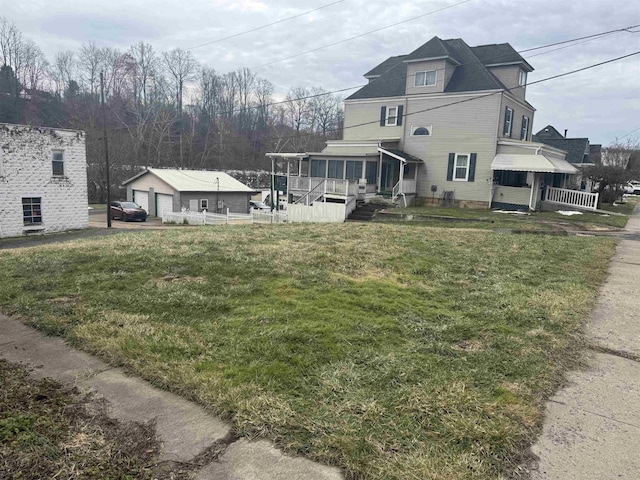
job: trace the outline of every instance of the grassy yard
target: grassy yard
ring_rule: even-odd
[[[624,216],[585,212],[581,215],[564,216],[555,212],[536,212],[529,215],[522,215],[498,213],[491,210],[484,210],[460,208],[447,208],[430,206],[401,208],[386,210],[391,213],[451,217],[463,219],[473,219],[488,220],[484,222],[472,222],[466,223],[467,228],[491,229],[502,228],[529,230],[540,229],[554,229],[554,225],[561,224],[566,227],[580,230],[585,229],[599,230],[610,227],[616,229],[625,227],[629,216],[640,200],[636,197],[629,197],[626,203],[614,207],[608,204],[603,204],[601,209],[623,214]],[[439,225],[446,226],[436,220],[428,220],[430,224],[436,221]],[[464,225],[463,221],[455,223],[455,227]]]
[[[0,253],[0,310],[20,316],[44,331],[61,336],[166,388],[198,401],[216,413],[232,420],[239,435],[270,437],[287,450],[345,468],[350,479],[506,479],[525,459],[524,452],[539,430],[544,400],[560,383],[563,371],[578,359],[582,327],[616,244],[612,239],[498,234],[482,231],[431,228],[410,224],[339,224],[192,228],[118,235]]]

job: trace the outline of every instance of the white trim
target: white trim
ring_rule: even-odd
[[[433,132],[432,125],[411,125],[410,130],[410,136],[419,138],[424,137],[429,137],[433,135]],[[428,132],[428,135],[415,135],[413,132],[419,128],[426,128]]]
[[[398,119],[398,106],[388,106],[387,105],[386,110],[385,126],[399,126],[397,125]],[[393,116],[390,115],[390,111],[391,109],[395,109],[395,115]],[[395,119],[394,123],[390,123],[390,119],[391,117]]]
[[[209,200],[207,199],[200,199],[200,210],[208,210],[209,208]],[[206,206],[203,206],[203,202],[206,202]],[[157,209],[157,206],[156,207]]]
[[[566,151],[552,147],[546,144],[534,142],[524,141],[510,140],[499,140],[497,145],[518,146],[524,148],[536,150],[542,149],[543,150],[547,150],[554,153],[562,154],[566,155]]]
[[[530,123],[530,119],[528,116],[524,115],[522,117],[523,120],[521,126],[521,130],[520,134],[521,138],[520,140],[524,141],[528,141]],[[524,125],[524,121],[526,118],[526,129],[525,131]],[[524,133],[524,138],[523,135],[523,131]]]
[[[454,59],[449,55],[442,55],[444,56],[430,57],[429,57],[414,59],[403,60],[402,63],[414,63],[427,61],[446,60],[455,65],[462,65],[458,61]]]
[[[521,69],[519,71],[519,86],[523,87],[527,85],[527,73],[525,70]],[[524,83],[522,80],[523,74],[524,76]]]
[[[520,99],[513,94],[512,91],[503,90],[503,93],[509,95],[508,99],[514,103],[515,103],[531,112],[532,116],[537,110],[525,100]],[[523,87],[518,86],[513,89],[514,90],[517,88],[525,88]]]
[[[380,152],[399,160],[404,163],[406,163],[406,159],[387,150],[381,147],[379,147],[378,150]]]
[[[452,181],[468,182],[470,168],[471,158],[471,153],[455,153],[453,171]],[[459,156],[467,156],[466,174],[464,179],[460,178],[456,178],[456,172],[457,168],[463,168],[461,167],[457,167],[457,161]]]
[[[503,135],[511,137],[513,129],[514,111],[514,109],[510,107],[508,106],[509,105],[505,106],[505,115],[503,123],[503,131],[502,133]],[[508,131],[504,131],[507,129],[505,128],[508,123],[508,127],[509,125]],[[506,120],[509,115],[509,119],[508,121]],[[510,115],[507,114],[509,114],[510,111]]]
[[[500,93],[498,92],[506,93],[505,89],[493,89],[476,92],[472,92],[450,93],[442,95],[441,92],[430,94],[411,94],[410,99],[424,99],[462,97],[483,97],[488,96],[489,93]],[[344,100],[344,103],[380,103],[401,102],[408,99],[406,95],[401,96],[387,97],[377,97],[373,98]]]
[[[416,71],[414,74],[414,88],[434,87],[437,86],[438,75],[438,71],[436,70],[422,70],[420,71]],[[432,72],[436,73],[435,74],[435,79],[433,83],[431,84],[426,83],[427,79],[427,73],[431,73]],[[419,85],[416,84],[418,76],[418,74],[421,74],[424,73],[425,84]]]

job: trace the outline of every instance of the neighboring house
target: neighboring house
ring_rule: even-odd
[[[83,131],[58,129],[9,124],[0,124],[0,237],[18,236],[34,233],[48,233],[88,227],[87,169],[86,158],[85,135]]]
[[[551,125],[548,125],[532,136],[535,142],[543,143],[557,149],[565,151],[566,155],[565,159],[580,171],[579,175],[573,179],[575,186],[583,190],[587,189],[589,183],[584,174],[584,169],[594,165],[595,161],[599,161],[601,156],[601,145],[597,144],[591,145],[588,138],[567,138],[567,129],[563,135]],[[552,186],[557,187],[561,186],[561,179],[545,176],[545,183]]]
[[[329,141],[323,152],[298,154],[268,153],[283,175],[287,171],[289,195],[295,203],[308,205],[314,201],[345,202],[347,212],[353,208],[353,197],[368,201],[376,195],[386,196],[401,204],[441,202],[445,198],[460,206],[484,208],[536,209],[540,203],[545,174],[550,174],[566,187],[566,175],[577,174],[577,169],[564,159],[564,152],[545,144],[530,142],[535,109],[526,99],[527,74],[534,68],[507,43],[470,47],[461,39],[442,40],[435,37],[409,54],[389,58],[364,75],[370,82],[345,100],[343,141]]]
[[[230,212],[241,213],[249,213],[249,201],[255,190],[248,187],[224,172],[213,171],[148,168],[123,183],[127,191],[127,200],[135,202],[144,208],[151,216],[161,216],[163,211],[172,212],[179,212],[184,208],[193,211],[206,211],[222,213],[228,208]]]

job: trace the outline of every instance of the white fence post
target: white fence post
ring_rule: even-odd
[[[229,209],[227,206],[226,211],[226,223],[228,226],[229,222]]]

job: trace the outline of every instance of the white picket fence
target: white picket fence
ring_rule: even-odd
[[[283,223],[287,221],[287,216],[286,212],[273,212],[256,210],[252,209],[249,214],[231,213],[228,208],[225,214],[218,214],[205,211],[199,212],[184,209],[180,212],[169,212],[163,211],[162,216],[162,224],[199,225],[232,225],[262,223]]]

